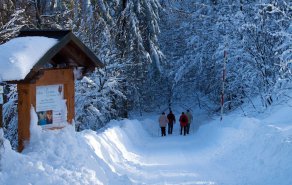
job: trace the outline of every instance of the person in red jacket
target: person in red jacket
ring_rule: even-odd
[[[186,127],[188,123],[188,118],[184,113],[183,111],[182,113],[179,120],[180,122],[181,130],[180,128],[180,133],[182,136],[182,130],[184,130],[184,135],[186,135],[186,130],[187,132]]]

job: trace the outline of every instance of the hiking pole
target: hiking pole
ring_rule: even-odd
[[[222,84],[221,99],[221,116],[220,121],[222,121],[223,117],[224,101],[224,92],[225,86],[226,70],[226,65],[227,53],[228,52],[224,51],[224,61],[223,65],[222,78]]]

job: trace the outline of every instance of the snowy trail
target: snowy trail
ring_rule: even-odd
[[[201,155],[202,155],[201,147],[196,147],[201,141],[196,140],[193,133],[186,136],[179,135],[179,128],[177,123],[174,128],[174,133],[165,137],[151,136],[144,131],[142,126],[140,131],[134,130],[132,131],[140,133],[138,137],[132,133],[123,135],[123,137],[130,136],[129,141],[132,142],[136,138],[138,142],[135,142],[133,147],[126,147],[132,149],[125,153],[124,158],[115,163],[111,163],[112,159],[108,159],[108,161],[118,173],[125,174],[136,184],[186,184],[184,185],[193,184],[215,184],[213,181],[204,179],[204,170],[203,168],[206,164]],[[152,124],[156,121],[152,120]],[[131,154],[134,154],[134,158]]]
[[[199,164],[194,158],[189,156],[196,156],[191,154],[190,153],[188,147],[193,146],[189,144],[182,144],[179,142],[184,142],[187,138],[182,139],[175,137],[176,141],[165,138],[157,138],[153,139],[153,143],[144,146],[143,149],[139,148],[138,150],[143,151],[149,151],[147,152],[139,153],[141,161],[138,167],[140,172],[136,173],[128,174],[130,178],[132,178],[137,182],[144,182],[144,184],[173,184],[171,183],[178,184],[176,183],[185,184],[194,184],[194,180],[199,175],[196,173],[194,173],[194,166],[199,166]],[[192,166],[192,168],[188,170],[188,166]],[[131,165],[131,159],[128,159]],[[137,176],[137,174],[141,174],[141,176]],[[169,142],[171,143],[165,143],[165,141]]]
[[[248,185],[253,184],[258,185],[267,184],[272,185],[279,183],[273,171],[274,167],[287,174],[286,168],[291,169],[292,160],[288,151],[292,152],[292,148],[289,147],[287,142],[281,142],[287,133],[278,133],[277,129],[272,127],[259,124],[259,120],[247,118],[240,118],[231,116],[221,123],[215,120],[211,123],[203,126],[196,132],[192,131],[190,135],[184,136],[179,135],[179,124],[175,125],[173,135],[168,135],[164,137],[159,136],[157,132],[158,128],[158,124],[155,118],[151,117],[141,121],[135,120],[125,120],[119,131],[115,128],[110,128],[108,132],[102,133],[105,137],[110,138],[109,142],[115,142],[122,140],[119,144],[115,143],[117,151],[111,151],[111,153],[119,153],[123,155],[115,157],[104,158],[105,162],[111,166],[113,171],[120,175],[125,175],[130,179],[133,184],[154,185],[170,184],[191,185],[232,185],[236,184],[243,185]],[[284,158],[288,164],[281,166],[277,163],[279,158]],[[285,147],[289,150],[285,153],[276,154],[281,147]],[[113,139],[113,133],[118,136]],[[290,133],[292,129],[284,131]],[[281,184],[289,184],[288,180],[287,182]],[[108,148],[105,150],[112,150]]]
[[[292,115],[292,106],[276,108],[271,115],[267,114],[258,119],[254,118],[243,117],[236,113],[226,116],[222,122],[213,119],[207,124],[197,121],[201,126],[195,133],[192,129],[191,135],[183,136],[179,135],[179,124],[175,125],[173,135],[168,135],[164,137],[159,136],[158,130],[157,115],[148,115],[138,120],[127,120],[113,121],[105,128],[97,132],[90,130],[86,130],[76,133],[74,127],[69,126],[61,130],[47,131],[40,129],[33,129],[30,142],[22,154],[12,151],[9,141],[5,141],[0,163],[0,184],[7,185],[15,184],[20,185],[102,185],[214,185],[292,185],[292,179],[290,174],[292,170],[292,129],[291,125]]]

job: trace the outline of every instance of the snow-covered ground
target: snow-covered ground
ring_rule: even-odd
[[[33,129],[31,142],[21,154],[12,150],[8,141],[5,141],[5,149],[2,153],[0,177],[0,184],[7,185],[39,185],[56,184],[60,185],[73,184],[88,185],[97,184],[116,185],[139,184],[148,184],[205,185],[292,185],[292,107],[288,104],[274,106],[264,113],[253,117],[244,117],[241,110],[232,113],[224,117],[222,122],[217,118],[210,119],[194,110],[195,120],[193,124],[200,123],[198,131],[193,125],[190,135],[184,136],[179,135],[179,125],[175,124],[174,133],[165,137],[160,137],[157,121],[159,114],[154,114],[129,120],[112,121],[108,127],[98,132],[87,130],[78,133],[70,126],[64,129],[55,131],[42,131],[38,129]],[[181,110],[174,111],[177,118]]]

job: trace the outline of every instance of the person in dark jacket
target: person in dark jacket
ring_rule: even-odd
[[[173,124],[174,124],[176,120],[175,121],[175,116],[172,112],[171,110],[170,112],[167,116],[169,122],[168,123],[168,134],[172,134],[173,130]]]
[[[180,122],[181,130],[180,128],[180,133],[182,136],[182,130],[184,130],[184,135],[186,135],[186,127],[188,123],[188,118],[184,113],[183,111],[182,113],[179,120]]]

